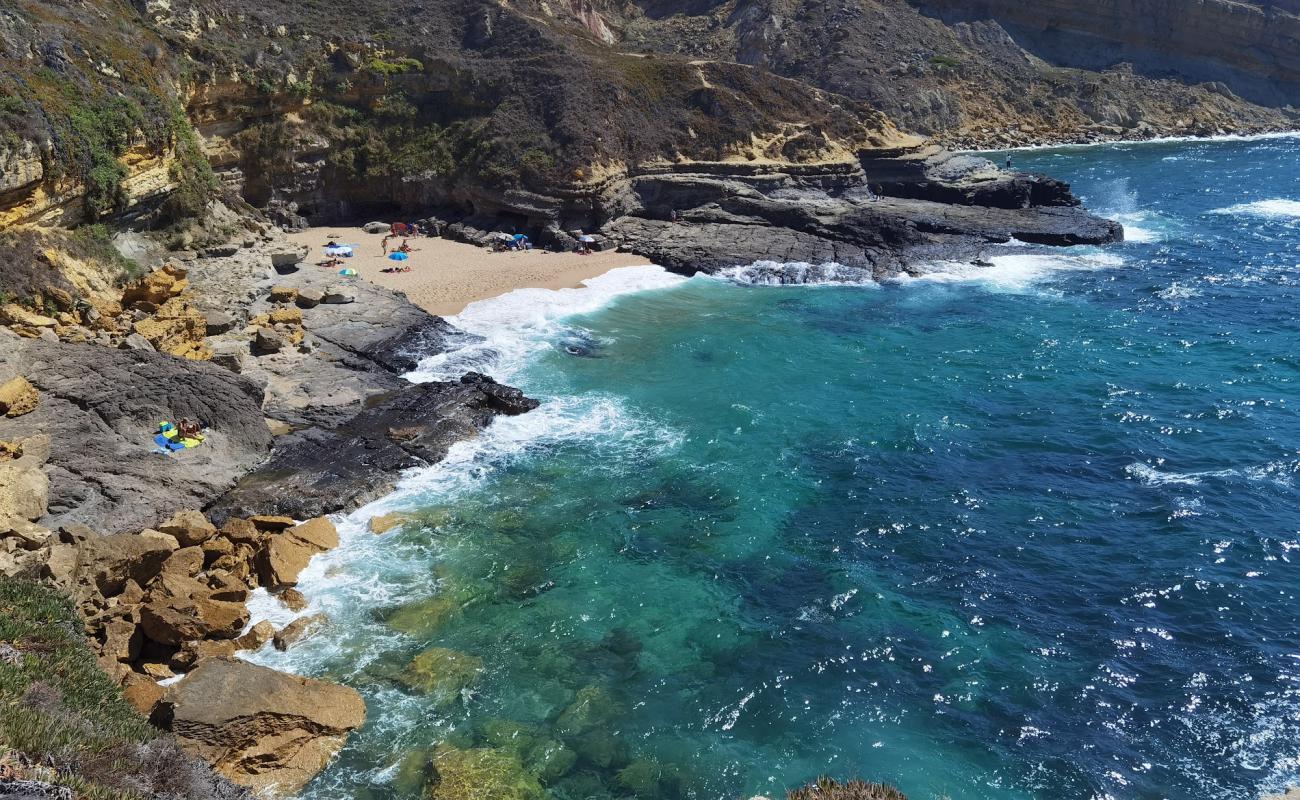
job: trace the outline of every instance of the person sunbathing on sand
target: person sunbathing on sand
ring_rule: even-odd
[[[402,243],[397,252],[408,253],[415,252],[418,250],[412,248],[409,244],[409,240],[403,239]]]

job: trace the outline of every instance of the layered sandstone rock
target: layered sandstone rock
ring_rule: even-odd
[[[343,745],[349,733],[365,721],[365,704],[353,689],[281,673],[237,659],[218,658],[205,661],[178,683],[168,688],[155,716],[179,738],[184,748],[214,765],[217,771],[239,784],[278,796],[291,795],[308,782]]]

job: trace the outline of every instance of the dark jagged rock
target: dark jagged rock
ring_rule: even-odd
[[[823,175],[773,172],[724,176],[700,174],[662,174],[640,177],[633,183],[641,207],[606,228],[627,248],[677,272],[713,271],[762,261],[832,263],[869,270],[878,278],[902,271],[919,260],[972,255],[987,244],[1015,240],[1040,245],[1104,244],[1122,240],[1122,226],[1086,212],[1063,182],[1000,169],[984,158],[934,153],[870,161],[865,171],[849,172],[839,168]],[[666,221],[674,211],[682,222]]]
[[[271,461],[242,480],[238,485],[207,510],[211,519],[219,522],[233,516],[273,513],[301,519],[354,508],[387,493],[401,470],[442,460],[451,445],[478,433],[498,414],[515,415],[536,408],[539,402],[477,373],[470,373],[457,382],[436,382],[410,385],[361,413],[333,431],[312,429],[285,436]]]
[[[214,365],[151,352],[118,350],[87,344],[71,344],[0,339],[0,374],[15,372],[25,375],[41,392],[41,402],[33,412],[13,419],[0,419],[0,439],[13,439],[40,433],[50,434],[52,445],[45,469],[50,479],[50,510],[41,523],[48,527],[81,522],[104,532],[136,531],[154,525],[178,509],[205,505],[221,495],[271,451],[271,437],[262,416],[262,389],[238,375]],[[203,445],[168,455],[151,455],[152,439],[161,420],[197,419],[210,428]]]

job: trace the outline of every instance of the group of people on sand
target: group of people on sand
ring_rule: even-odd
[[[409,253],[418,252],[419,248],[412,248],[408,239],[403,238],[400,246],[391,252]],[[382,241],[382,247],[383,255],[389,255],[389,242],[396,237],[393,233],[384,237]]]

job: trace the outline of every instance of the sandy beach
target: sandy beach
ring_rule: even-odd
[[[541,251],[495,253],[487,249],[439,238],[413,238],[408,241],[415,250],[405,262],[392,261],[382,254],[382,235],[365,233],[359,227],[312,227],[289,236],[290,240],[309,247],[310,253],[303,268],[319,270],[318,263],[324,260],[323,247],[329,241],[354,245],[356,255],[343,260],[344,266],[358,270],[358,277],[405,293],[412,302],[432,313],[445,316],[456,315],[470,303],[521,288],[577,288],[584,281],[618,267],[649,264],[645,259],[628,253],[600,252],[584,255]],[[385,273],[382,269],[409,265],[411,272]],[[400,245],[401,240],[393,239],[389,245]]]

